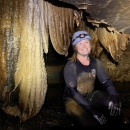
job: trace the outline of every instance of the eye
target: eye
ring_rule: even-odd
[[[78,45],[81,45],[82,43],[83,42],[79,42]]]
[[[87,39],[85,42],[86,43],[88,43],[86,44],[90,43]]]

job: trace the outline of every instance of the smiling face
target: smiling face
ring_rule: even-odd
[[[86,40],[83,40],[79,42],[75,45],[77,53],[77,55],[84,56],[88,56],[90,53],[91,49],[91,45],[89,40],[88,39],[84,39]]]

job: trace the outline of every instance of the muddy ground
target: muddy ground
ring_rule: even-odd
[[[74,130],[75,128],[84,129],[86,130],[86,128],[79,128],[70,117],[68,117],[64,111],[62,103],[62,97],[63,89],[60,85],[58,86],[50,85],[48,88],[47,94],[46,97],[45,102],[40,112],[35,116],[22,123],[19,122],[19,118],[10,116],[10,115],[5,114],[1,109],[0,112],[0,130],[49,130],[53,129],[60,130],[66,129],[67,130]],[[118,122],[115,124],[112,123],[112,120],[105,126],[100,127],[99,129],[102,130],[120,130],[118,129],[125,130],[130,130],[129,117],[125,116],[123,118],[124,123],[123,124],[119,124]],[[129,108],[129,111],[130,109],[130,91],[126,90],[124,90],[119,93],[121,97],[123,107],[125,108]],[[98,127],[93,127],[95,129]],[[130,110],[129,112],[128,115],[130,114]],[[91,126],[91,128],[89,127],[91,130],[92,128]]]

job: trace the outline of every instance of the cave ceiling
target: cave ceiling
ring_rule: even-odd
[[[73,5],[79,9],[86,11],[90,16],[92,18],[96,20],[102,21],[100,20],[102,20],[108,24],[115,28],[120,32],[127,33],[125,34],[130,34],[130,17],[129,19],[130,11],[130,0],[59,0]]]

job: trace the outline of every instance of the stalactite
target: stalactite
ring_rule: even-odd
[[[75,22],[74,15],[74,10],[70,8],[60,7],[57,6],[50,3],[47,3],[48,7],[48,20],[49,30],[50,38],[54,48],[57,52],[58,53],[62,55],[68,55],[68,49],[70,45],[71,37],[74,31],[74,26]]]

